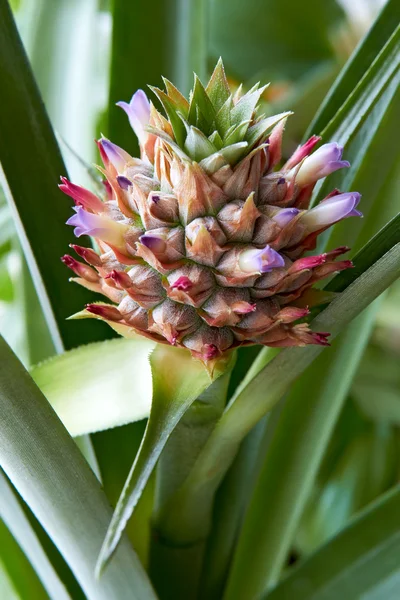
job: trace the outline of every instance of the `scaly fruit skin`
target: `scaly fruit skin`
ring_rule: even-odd
[[[141,158],[134,158],[104,137],[97,143],[104,164],[105,200],[63,178],[60,188],[74,199],[76,213],[67,223],[75,227],[76,236],[91,235],[100,251],[73,246],[86,265],[66,255],[62,260],[78,276],[73,280],[108,297],[113,304],[89,304],[84,314],[119,324],[118,330],[126,335],[133,331],[158,341],[187,348],[210,369],[218,358],[239,345],[300,346],[307,344],[327,344],[327,333],[312,333],[306,323],[295,323],[309,314],[307,306],[315,303],[318,292],[309,290],[315,282],[335,272],[352,266],[350,260],[335,261],[347,248],[342,247],[320,255],[303,257],[304,253],[315,248],[317,235],[343,218],[361,215],[355,208],[361,198],[357,192],[341,193],[336,189],[316,207],[308,210],[315,181],[350,163],[341,160],[342,148],[332,142],[314,150],[321,138],[314,136],[297,149],[284,166],[276,169],[281,160],[281,140],[288,112],[272,117],[259,116],[259,100],[265,88],[254,87],[246,94],[230,92],[220,60],[206,88],[196,78],[189,102],[165,79],[166,92],[154,89],[169,118],[160,115],[140,89],[129,103],[120,102],[140,142]]]

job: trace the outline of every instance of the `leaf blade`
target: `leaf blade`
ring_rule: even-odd
[[[64,556],[89,599],[123,598],[131,597],[133,589],[137,598],[154,600],[155,596],[148,580],[135,554],[125,539],[109,571],[99,583],[94,576],[95,559],[111,514],[108,502],[96,478],[56,415],[32,380],[4,341],[0,338],[0,408],[2,416],[0,423],[0,457],[1,465],[13,484],[32,510]]]
[[[59,355],[32,368],[31,375],[58,415],[71,435],[78,436],[122,425],[148,417],[150,410],[152,394],[152,380],[149,357],[156,344],[144,338],[138,340],[118,339],[90,344]]]
[[[329,597],[356,598],[386,598],[393,597],[389,591],[398,589],[400,574],[396,558],[400,550],[400,523],[399,519],[400,489],[396,486],[353,520],[349,526],[294,571],[292,575],[263,598],[267,600],[282,600],[290,597],[293,592],[297,600],[321,600]],[[302,587],[297,586],[301,577]]]
[[[192,359],[187,351],[159,345],[152,355],[151,360],[153,368],[153,399],[151,412],[143,440],[119,500],[100,553],[97,566],[98,573],[102,571],[109,561],[118,544],[124,528],[134,509],[166,442],[180,419],[192,403],[210,384],[209,376],[202,365]],[[173,366],[176,360],[178,365]]]

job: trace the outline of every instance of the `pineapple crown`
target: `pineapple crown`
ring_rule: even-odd
[[[314,136],[296,150],[280,169],[282,137],[289,112],[267,117],[260,112],[260,100],[266,88],[257,84],[245,94],[241,85],[233,95],[226,79],[223,65],[220,59],[206,87],[196,78],[188,101],[171,82],[164,78],[165,90],[151,88],[163,106],[166,117],[157,110],[142,90],[136,92],[129,103],[119,102],[139,140],[141,157],[134,158],[103,136],[98,142],[103,168],[105,192],[103,199],[62,177],[61,189],[75,200],[75,215],[68,220],[77,237],[88,235],[95,239],[96,249],[72,245],[85,264],[67,255],[62,260],[77,276],[74,281],[106,296],[113,304],[98,303],[89,305],[79,316],[101,318],[125,336],[140,334],[157,341],[187,348],[210,369],[237,346],[252,344],[286,346],[327,343],[327,333],[313,333],[304,321],[309,307],[327,299],[327,294],[312,287],[315,282],[351,265],[349,260],[335,260],[349,248],[342,247],[316,256],[304,256],[305,252],[315,249],[317,236],[328,227],[344,218],[362,215],[356,208],[361,194],[335,190],[314,208],[308,209],[315,182],[338,169],[350,166],[342,157],[343,148],[333,142],[315,148],[322,138]]]

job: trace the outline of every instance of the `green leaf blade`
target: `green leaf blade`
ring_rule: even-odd
[[[50,123],[24,51],[7,0],[0,0],[0,70],[2,74],[2,109],[0,113],[0,158],[6,181],[5,189],[16,221],[21,242],[57,352],[83,342],[103,338],[105,333],[88,326],[80,327],[69,324],[64,320],[88,301],[88,293],[83,290],[71,288],[66,271],[58,257],[63,255],[72,239],[70,230],[64,224],[71,214],[70,204],[57,187],[60,176],[67,173]]]
[[[263,596],[263,600],[285,600],[294,597],[298,600],[325,600],[329,598],[367,598],[372,600],[395,598],[400,582],[400,571],[398,561],[400,549],[400,490],[397,486],[364,511],[345,529],[294,571],[291,576],[269,593]]]
[[[192,403],[208,386],[211,382],[209,376],[201,363],[193,360],[188,351],[159,345],[152,355],[151,360],[153,368],[153,398],[150,416],[142,442],[118,503],[101,550],[97,565],[97,572],[101,573],[110,560],[121,538],[122,534],[158,459],[170,435],[183,415]]]
[[[0,339],[0,463],[11,481],[57,546],[72,569],[89,600],[99,600],[113,598],[120,600],[133,596],[139,600],[154,600],[155,596],[148,579],[127,539],[123,541],[113,563],[100,583],[94,576],[95,561],[111,515],[110,507],[98,481],[65,429],[46,400],[5,342]]]
[[[36,366],[31,371],[31,375],[56,412],[59,417],[72,436],[78,436],[122,425],[149,417],[152,394],[152,378],[149,357],[155,347],[155,343],[143,338],[138,340],[118,339],[83,346],[60,355]]]

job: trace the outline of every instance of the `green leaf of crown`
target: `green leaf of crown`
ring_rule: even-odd
[[[155,87],[149,86],[163,106],[173,133],[173,141],[192,160],[197,162],[206,161],[205,165],[219,163],[233,165],[250,153],[253,148],[266,142],[271,129],[278,122],[292,113],[285,112],[273,117],[257,116],[260,111],[260,102],[267,85],[260,88],[258,82],[244,95],[240,87],[233,96],[225,74],[222,60],[220,58],[206,87],[205,88],[196,74],[194,78],[194,85],[188,101],[170,81],[164,79],[165,91]],[[167,131],[158,127],[148,127],[150,132],[159,136],[165,140]]]

